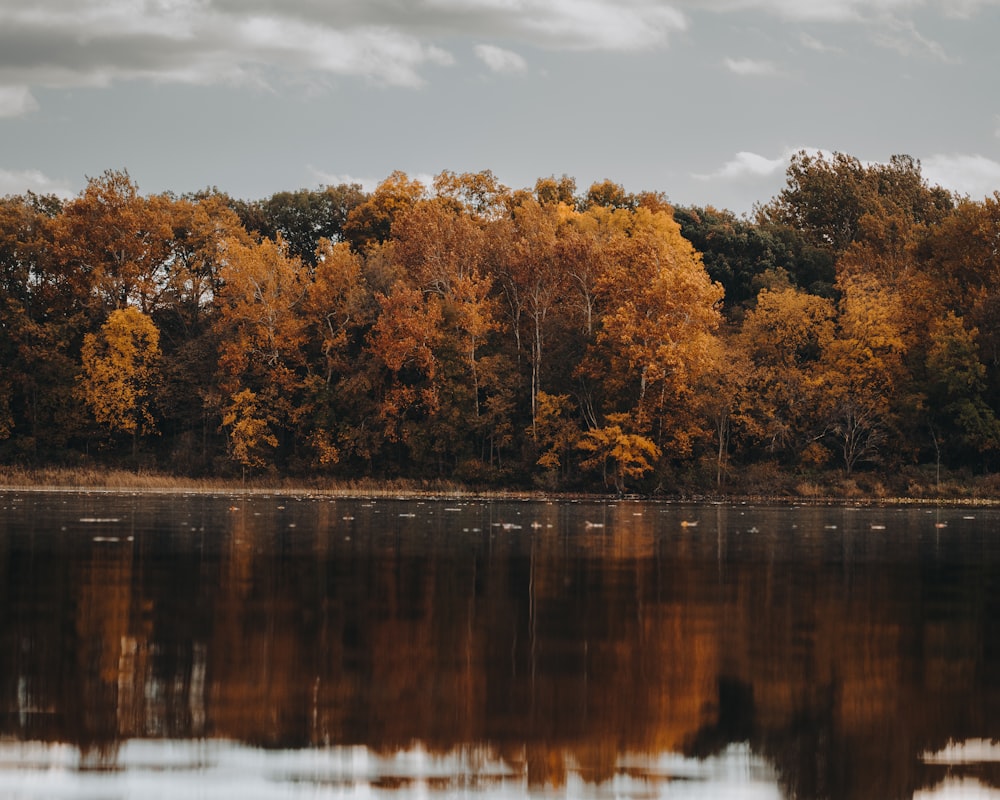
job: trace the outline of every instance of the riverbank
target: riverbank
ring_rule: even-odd
[[[333,497],[406,498],[569,499],[609,499],[614,493],[513,489],[471,486],[452,481],[402,479],[337,481],[326,479],[255,477],[244,481],[224,478],[195,478],[148,471],[136,472],[112,469],[0,467],[0,491],[123,492],[229,494],[302,494]],[[915,469],[907,473],[898,473],[888,480],[873,473],[849,477],[833,472],[804,477],[771,472],[765,477],[747,473],[727,491],[705,491],[696,486],[684,486],[672,491],[658,490],[649,494],[636,493],[629,498],[684,502],[734,502],[815,504],[1000,505],[1000,476],[930,475]]]
[[[233,494],[310,494],[345,497],[485,497],[501,499],[547,497],[553,493],[470,487],[447,481],[388,480],[362,479],[351,481],[311,480],[263,477],[240,480],[221,478],[193,478],[146,471],[134,472],[118,470],[48,468],[30,469],[0,466],[0,490],[17,491],[98,491],[121,492]]]

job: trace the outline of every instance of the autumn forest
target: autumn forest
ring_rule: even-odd
[[[191,195],[144,195],[126,171],[106,171],[72,200],[32,194],[0,198],[0,462],[13,465],[116,466],[194,477],[447,480],[480,487],[657,493],[819,491],[820,485],[909,494],[931,491],[943,479],[985,481],[1000,463],[1000,195],[974,202],[927,183],[916,160],[904,155],[872,166],[845,154],[793,156],[781,192],[746,217],[713,208],[674,207],[660,193],[631,194],[610,180],[581,191],[569,176],[542,178],[530,189],[510,190],[489,173],[440,173],[429,186],[395,172],[370,193],[355,184],[280,193],[259,201],[236,200],[215,189]]]

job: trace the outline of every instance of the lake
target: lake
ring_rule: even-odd
[[[986,509],[877,508],[574,502],[359,500],[279,496],[0,492],[0,796],[22,798],[577,798],[1000,798],[1000,510]]]

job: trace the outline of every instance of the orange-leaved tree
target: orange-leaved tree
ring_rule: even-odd
[[[365,333],[373,320],[377,304],[364,279],[361,256],[351,250],[348,244],[321,240],[316,256],[316,267],[301,308],[307,331],[308,361],[305,382],[306,394],[298,415],[300,430],[312,450],[314,466],[330,466],[339,462],[344,454],[359,455],[357,434],[363,431],[368,413],[351,413],[368,393],[361,385],[366,377],[366,364],[360,359]]]
[[[380,313],[369,335],[368,345],[372,354],[385,371],[383,384],[378,389],[378,414],[382,423],[385,440],[406,444],[414,454],[421,454],[426,447],[427,422],[438,412],[440,386],[438,382],[439,362],[434,353],[441,339],[442,312],[439,297],[426,295],[418,289],[398,282],[388,295],[376,294]]]
[[[170,254],[170,243],[172,236],[170,202],[166,197],[143,197],[127,172],[107,171],[100,177],[91,179],[80,196],[66,204],[54,227],[53,257],[63,264],[68,280],[80,282],[88,293],[91,315],[99,319],[109,311],[135,305],[145,313],[150,313],[158,303]]]

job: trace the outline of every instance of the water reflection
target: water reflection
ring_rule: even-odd
[[[1000,760],[989,743],[1000,737],[996,512],[563,503],[356,502],[271,497],[233,498],[25,494],[0,496],[0,787],[22,796],[149,796],[147,783],[159,781],[167,797],[199,784],[207,796],[369,796],[379,794],[873,798],[952,796],[957,789],[1000,787]]]

